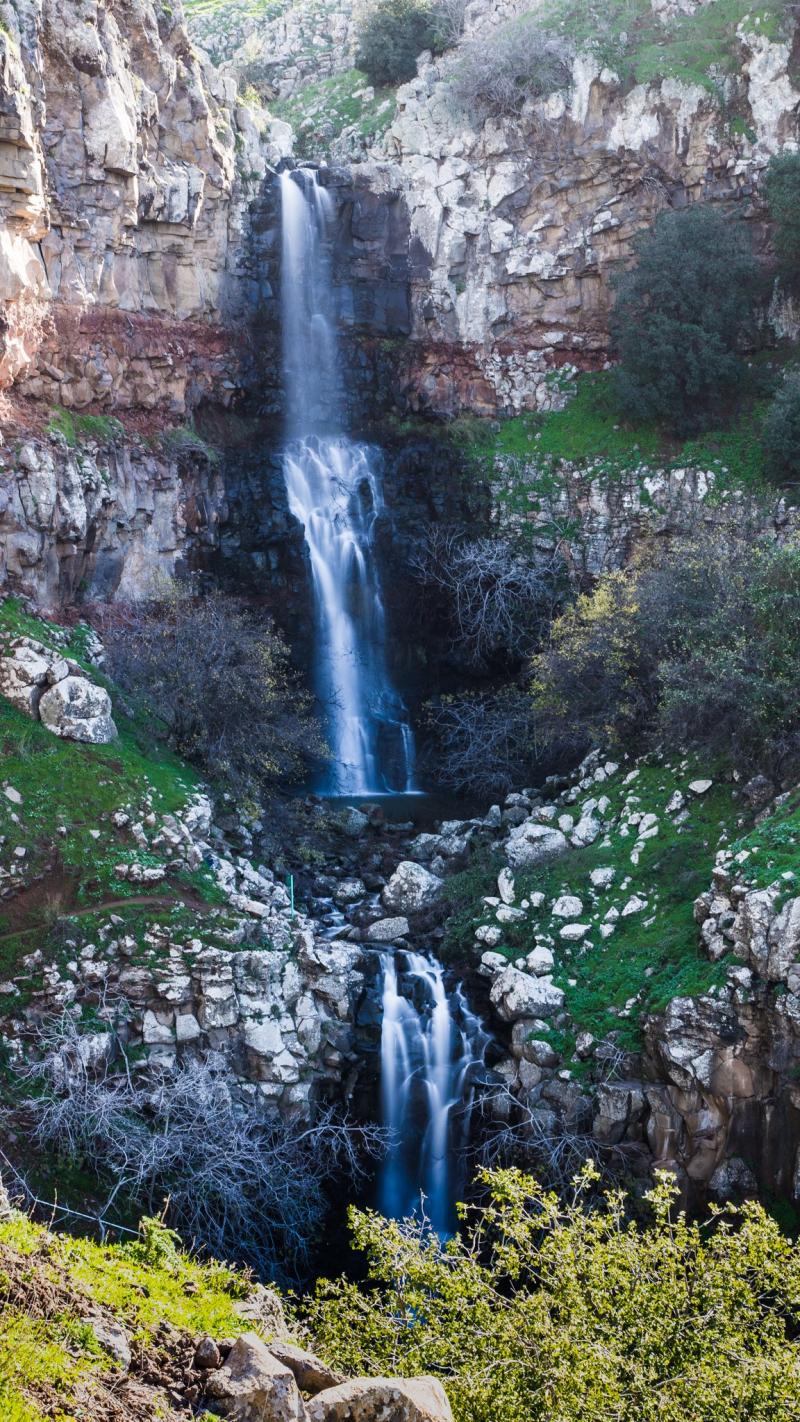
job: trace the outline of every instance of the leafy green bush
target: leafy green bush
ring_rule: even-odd
[[[746,367],[739,349],[750,322],[760,285],[759,269],[742,223],[711,206],[697,205],[684,210],[664,212],[635,242],[635,264],[619,278],[611,331],[620,361],[616,382],[618,400],[623,411],[634,419],[654,419],[683,436],[707,427],[730,411],[743,389]]]
[[[644,748],[654,740],[679,750],[693,746],[741,770],[765,770],[782,778],[800,767],[800,544],[752,540],[740,532],[679,542],[653,561],[651,555],[627,572],[602,577],[593,595],[582,597],[555,622],[549,647],[533,660],[533,710],[554,737],[569,733],[577,744],[598,743],[621,749]]]
[[[646,1198],[652,1217],[647,1226],[631,1222],[622,1193],[607,1194],[601,1208],[590,1208],[585,1196],[596,1181],[586,1166],[572,1202],[566,1204],[514,1169],[487,1174],[488,1204],[463,1210],[463,1232],[444,1244],[416,1224],[386,1221],[375,1213],[351,1212],[353,1236],[369,1261],[369,1283],[322,1282],[308,1314],[319,1351],[352,1373],[437,1374],[443,1379],[457,1422],[693,1422],[791,1422],[800,1408],[800,1246],[787,1239],[758,1203],[719,1212],[706,1228],[674,1212],[676,1186],[665,1174]]]
[[[764,450],[766,473],[777,482],[794,482],[800,479],[800,371],[789,374],[769,406],[762,429],[762,442]]]
[[[795,287],[800,283],[800,152],[782,152],[772,156],[767,168],[764,181],[764,190],[770,216],[774,224],[774,243],[782,277],[790,286]]]
[[[366,12],[358,30],[358,47],[356,55],[356,66],[365,72],[372,84],[378,87],[400,84],[414,77],[418,54],[438,46],[439,26],[435,7],[422,0],[379,0],[376,4]]]

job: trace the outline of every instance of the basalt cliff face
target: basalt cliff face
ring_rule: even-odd
[[[701,200],[740,204],[746,216],[759,225],[759,177],[771,153],[797,140],[800,90],[792,58],[796,43],[768,39],[743,22],[738,35],[738,74],[725,81],[725,100],[705,86],[671,77],[631,86],[593,56],[580,54],[573,60],[570,86],[541,100],[527,102],[518,119],[492,116],[477,122],[452,96],[453,55],[420,65],[418,77],[398,91],[396,116],[359,171],[375,192],[403,190],[408,208],[415,270],[411,271],[411,340],[400,361],[408,405],[449,415],[464,409],[486,414],[552,406],[552,370],[568,365],[592,370],[608,359],[612,272],[630,256],[632,239],[664,208]],[[475,1],[466,11],[466,36],[487,37],[503,17],[532,7]]]
[[[159,433],[187,423],[201,400],[227,407],[237,393],[250,280],[243,259],[248,204],[276,155],[265,115],[237,104],[236,85],[203,66],[185,31],[181,7],[163,6],[155,0],[24,0],[3,6],[0,33],[0,287],[3,300],[0,367],[7,436],[0,471],[0,529],[3,545],[2,582],[52,609],[77,596],[102,597],[146,592],[157,572],[172,572],[200,530],[214,539],[223,493],[204,452],[186,441],[158,442]],[[77,437],[72,423],[52,419],[58,406],[78,415]]]

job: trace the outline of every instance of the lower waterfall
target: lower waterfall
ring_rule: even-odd
[[[391,1141],[379,1180],[379,1208],[386,1215],[396,1219],[422,1214],[435,1232],[445,1238],[456,1226],[455,1205],[466,1179],[465,1154],[470,1135],[470,1122],[477,1071],[482,1067],[489,1038],[480,1021],[470,1010],[459,986],[448,994],[441,964],[416,952],[398,950],[382,954],[381,1115]]]

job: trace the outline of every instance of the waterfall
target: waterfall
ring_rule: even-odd
[[[290,510],[303,525],[312,578],[316,622],[315,667],[317,693],[326,711],[332,764],[318,788],[327,793],[362,795],[413,791],[414,742],[406,708],[389,675],[386,650],[386,619],[374,549],[374,526],[382,508],[379,455],[372,447],[351,441],[340,432],[341,386],[332,304],[330,238],[334,204],[315,171],[303,169],[281,174],[283,359],[289,441],[284,451],[283,466]]]
[[[459,987],[448,996],[441,963],[410,951],[382,953],[381,1105],[383,1125],[388,1128],[390,1144],[379,1181],[379,1207],[385,1215],[396,1219],[418,1214],[423,1196],[425,1215],[434,1231],[443,1237],[455,1229],[454,1205],[465,1182],[463,1164],[468,1139],[476,1069],[482,1065],[488,1038],[479,1020],[469,1009]]]

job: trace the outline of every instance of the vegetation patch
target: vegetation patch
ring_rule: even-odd
[[[297,90],[289,98],[274,102],[270,107],[275,116],[291,124],[297,137],[297,152],[299,156],[318,157],[321,150],[326,151],[348,130],[365,140],[377,137],[388,128],[395,114],[395,89],[391,87],[372,88],[366,74],[357,68],[344,73],[308,83]]]

